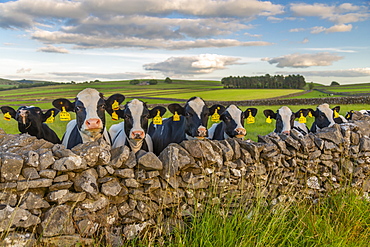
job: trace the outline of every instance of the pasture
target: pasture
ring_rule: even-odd
[[[205,203],[205,210],[192,221],[186,223],[186,227],[182,226],[175,229],[173,234],[155,240],[148,235],[141,239],[132,240],[123,246],[368,246],[370,239],[370,221],[369,200],[359,200],[359,195],[349,191],[343,191],[313,204],[306,201],[290,203],[284,207],[271,209],[265,206],[264,201],[258,202],[254,207],[246,208],[242,207],[231,210],[228,205],[220,207]],[[67,84],[2,91],[0,98],[0,105],[9,105],[15,108],[21,105],[35,105],[45,109],[52,108],[52,100],[61,97],[73,99],[78,92],[87,87],[92,87],[102,92],[107,96],[116,93],[123,93],[126,97],[125,102],[133,98],[138,98],[150,103],[181,103],[193,96],[200,96],[207,100],[226,101],[231,100],[266,99],[273,97],[290,98],[289,94],[297,93],[297,90],[249,89],[241,89],[237,90],[223,89],[219,82],[209,81],[175,81],[171,84],[166,84],[160,81],[157,85],[145,86],[130,85],[128,81],[117,81],[86,84]],[[244,124],[247,131],[246,139],[257,141],[259,135],[265,135],[273,131],[275,126],[275,120],[268,124],[262,110],[269,109],[275,111],[282,106],[254,106],[258,109],[255,124]],[[0,115],[0,127],[8,134],[19,134],[15,120],[7,121]],[[48,124],[61,138],[68,122],[61,122],[58,115],[54,123]],[[359,104],[341,105],[340,114],[344,115],[348,111],[353,110],[370,109],[370,105]],[[302,108],[316,108],[316,101],[312,98],[312,104],[288,106],[295,112]],[[322,97],[322,92],[313,91],[293,98],[311,98]],[[107,128],[120,121],[114,121],[106,114]],[[307,118],[308,128],[312,123],[314,118]],[[347,88],[354,93],[356,86],[352,86]],[[337,92],[341,90],[346,87],[339,86]],[[101,236],[97,236],[98,247]],[[167,112],[164,117],[168,117],[172,114]],[[214,124],[209,120],[208,127]],[[240,109],[245,110],[248,106],[244,106]],[[76,117],[71,113],[72,118]]]

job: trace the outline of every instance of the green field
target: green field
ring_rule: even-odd
[[[129,84],[129,81],[114,81],[83,84],[64,84],[30,88],[17,89],[1,91],[0,101],[0,105],[9,105],[15,108],[22,105],[35,105],[44,109],[48,109],[53,107],[51,103],[54,99],[62,97],[73,100],[78,92],[88,87],[96,88],[106,96],[116,93],[123,93],[126,97],[125,103],[134,98],[138,98],[150,104],[173,103],[181,103],[193,96],[199,96],[206,100],[219,101],[231,101],[259,99],[266,99],[278,97],[285,98],[312,98],[329,97],[325,94],[318,91],[307,91],[306,93],[302,90],[256,89],[223,89],[220,81],[193,81],[173,80],[171,85],[159,80],[157,85],[140,86]],[[245,125],[247,132],[246,138],[256,141],[259,135],[266,135],[274,130],[275,120],[270,124],[265,122],[265,118],[263,114],[263,110],[268,109],[277,110],[281,106],[255,106],[258,110],[256,118],[256,123]],[[339,92],[346,90],[351,92],[366,88],[370,90],[370,84],[364,84],[329,87],[325,87],[315,84],[318,89],[327,88],[331,90],[335,89]],[[0,123],[0,127],[4,129],[7,133],[13,134],[18,133],[16,121],[4,121],[1,116]],[[59,116],[56,120],[56,122],[49,125],[58,135],[62,137],[67,123],[59,121]],[[348,111],[353,110],[370,109],[370,105],[342,105],[340,114],[344,115]],[[296,105],[291,107],[292,111],[297,111],[302,108],[315,108],[315,105]],[[107,113],[107,125],[108,129],[114,123]],[[307,118],[307,124],[310,128],[313,118]],[[295,93],[304,93],[293,97],[290,95]],[[164,117],[168,117],[171,115],[168,111]],[[209,121],[208,128],[214,123]],[[240,107],[244,110],[248,107]]]

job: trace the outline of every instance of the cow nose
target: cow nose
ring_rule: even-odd
[[[205,127],[201,126],[198,128],[198,136],[201,137],[206,137],[207,135],[207,129]]]
[[[281,133],[285,135],[290,135],[290,131],[288,130],[284,131]]]
[[[93,118],[86,120],[85,124],[86,122],[87,129],[97,129],[101,128],[101,120],[98,118]]]
[[[246,131],[245,128],[239,128],[235,129],[235,130],[237,134],[237,135],[241,135],[245,136],[246,135]]]
[[[131,139],[144,139],[145,135],[144,131],[132,131],[131,134]]]

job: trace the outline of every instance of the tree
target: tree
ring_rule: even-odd
[[[136,85],[140,83],[140,81],[136,79],[132,80],[130,82],[131,85]]]
[[[309,90],[311,90],[315,87],[314,86],[313,82],[309,83],[308,87],[309,85]]]
[[[338,82],[334,81],[332,81],[330,85],[331,86],[339,86],[340,84]]]
[[[164,82],[170,84],[172,83],[172,80],[168,77],[167,76]]]
[[[153,79],[152,78],[149,82],[149,85],[155,85],[159,82],[157,80]]]

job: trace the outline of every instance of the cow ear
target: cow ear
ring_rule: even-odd
[[[161,106],[157,106],[155,107],[149,111],[150,113],[150,118],[152,118],[156,116],[157,116],[159,110],[161,118],[165,113],[168,110],[165,107]]]
[[[256,108],[247,108],[244,112],[245,117],[249,117],[250,113],[251,113],[252,116],[255,117],[258,111],[258,109]]]
[[[113,105],[115,101],[117,101],[119,105],[125,100],[125,96],[121,94],[117,93],[112,95],[106,100],[105,99],[106,106],[106,110],[111,116],[113,112],[112,104]],[[117,115],[119,110],[115,110],[117,111]]]
[[[8,106],[3,106],[1,107],[0,107],[3,114],[9,113],[11,116],[11,117],[15,119],[16,113],[16,112],[12,107]]]
[[[302,109],[298,110],[295,114],[294,112],[295,115],[295,119],[296,118],[302,117],[301,116],[302,113],[304,117],[306,117],[310,111],[310,109]]]
[[[337,112],[338,114],[340,111],[340,106],[334,106],[336,107],[332,108],[332,110]]]
[[[309,108],[307,109],[308,111],[308,115],[310,112],[313,117],[318,117],[318,112],[312,109],[313,108]]]
[[[62,110],[62,107],[65,107],[65,110],[68,111],[74,111],[74,103],[70,102],[68,99],[62,98],[61,98],[54,100],[52,103],[52,105],[56,108],[60,110]]]
[[[214,105],[209,108],[209,114],[212,115],[214,114],[216,109],[217,109],[217,113],[220,115],[225,112],[226,108],[224,106],[217,104]]]
[[[175,114],[176,111],[177,113],[177,114],[181,115],[185,115],[185,108],[180,105],[176,103],[172,103],[174,104],[170,104],[168,107],[169,111],[173,114]]]
[[[266,117],[270,117],[271,118],[276,119],[276,113],[270,109],[267,109],[263,111],[263,112]]]
[[[45,122],[52,114],[53,113],[54,118],[60,111],[61,110],[54,108],[52,108],[46,111],[46,112],[42,114],[42,122]]]

